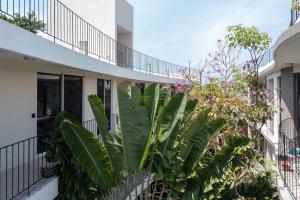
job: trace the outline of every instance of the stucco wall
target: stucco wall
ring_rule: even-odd
[[[295,87],[295,76],[293,72],[293,67],[288,67],[290,68],[285,68],[281,70],[281,115],[281,119],[282,121],[289,118],[295,119]],[[292,137],[294,136],[289,136]]]
[[[58,178],[55,178],[52,180],[39,190],[29,196],[27,200],[52,200],[57,197],[58,193]]]
[[[37,124],[36,118],[32,118],[32,114],[37,112],[37,72],[56,74],[63,74],[74,75],[83,77],[83,120],[86,121],[94,118],[87,98],[88,95],[97,93],[97,78],[108,79],[112,78],[107,76],[80,70],[72,69],[52,64],[42,63],[30,60],[31,61],[27,61],[16,59],[7,59],[0,57],[0,115],[0,147],[34,136],[36,136],[37,130],[36,128]],[[111,105],[115,106],[116,102]],[[114,88],[114,93],[117,91]],[[114,99],[111,101],[115,101],[115,97]]]
[[[120,26],[130,32],[133,32],[134,28],[134,10],[132,6],[125,0],[116,0],[116,24]]]
[[[22,66],[12,62],[6,62],[1,59],[0,66],[0,133],[1,138],[0,143],[0,147],[21,140],[31,137],[36,135],[36,120],[31,117],[31,113],[36,113],[37,107],[37,76],[34,70],[35,69],[22,67]]]
[[[116,27],[115,6],[115,0],[62,0],[60,1],[63,3],[81,17],[87,21],[100,30],[114,39],[116,38]]]
[[[59,64],[70,68],[74,68],[109,75],[117,79],[125,79],[130,80],[150,82],[169,83],[174,84],[181,79],[159,76],[131,70],[113,65],[83,54],[81,54],[59,45],[45,39],[29,32],[23,29],[6,22],[0,19],[0,51],[4,50],[6,51],[13,52],[18,55],[19,54],[24,55],[46,61]]]
[[[93,119],[94,119],[93,113],[89,104],[88,99],[87,99],[89,95],[93,94],[97,94],[97,79],[96,75],[85,75],[84,78],[84,88],[83,95],[84,93],[83,104],[83,121],[87,121]]]
[[[117,36],[117,40],[123,44],[130,48],[133,48],[133,34],[131,33],[118,33]]]

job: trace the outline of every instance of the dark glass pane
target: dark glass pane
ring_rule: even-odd
[[[136,84],[136,88],[137,86],[140,90],[142,95],[144,95],[145,87],[145,83],[136,83],[135,86]]]
[[[53,124],[55,116],[61,111],[61,79],[59,75],[38,74],[37,87],[37,123],[38,149],[38,153],[44,152],[45,145],[43,142],[45,134],[50,132],[54,129]]]
[[[104,80],[102,79],[98,79],[97,82],[97,94],[100,99],[101,99],[102,103],[104,103]]]
[[[111,82],[110,80],[98,79],[97,84],[97,94],[98,96],[102,101],[104,105],[105,109],[106,116],[108,120],[108,127],[110,127],[111,123],[110,124],[111,116]]]
[[[109,124],[108,125],[109,129],[111,126],[111,82],[110,80],[106,80],[105,83],[104,87],[105,91],[105,111],[108,121]]]
[[[64,78],[64,110],[68,113],[75,117],[80,121],[82,121],[82,99],[83,91],[82,93],[83,84],[82,77],[65,75]]]

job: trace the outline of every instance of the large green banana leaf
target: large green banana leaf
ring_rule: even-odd
[[[108,120],[107,120],[105,112],[104,107],[100,99],[97,95],[90,95],[88,98],[90,105],[97,123],[97,126],[103,140],[103,142],[107,151],[109,159],[115,174],[118,180],[122,179],[126,173],[125,172],[126,167],[125,166],[123,154],[123,150],[122,146],[118,144],[117,140],[115,138],[115,133],[114,135],[108,132]]]
[[[159,142],[162,143],[169,137],[177,123],[180,119],[182,119],[185,109],[187,101],[187,96],[183,93],[179,93],[177,94],[171,98],[170,102],[165,106],[159,115],[158,118],[157,126],[155,131],[155,135],[156,135]]]
[[[144,95],[144,101],[147,111],[147,113],[149,121],[149,127],[151,128],[154,124],[155,119],[159,102],[160,96],[160,91],[159,84],[150,84],[146,89]]]
[[[147,110],[147,114],[149,119],[149,133],[145,150],[144,150],[143,154],[139,167],[141,170],[144,169],[146,162],[150,152],[150,148],[154,140],[154,134],[153,132],[157,124],[157,116],[158,110],[160,105],[159,104],[161,100],[159,84],[151,84],[146,88],[145,93],[143,99]]]
[[[170,92],[168,88],[164,87],[160,89],[160,95],[159,99],[158,108],[157,115],[161,109],[169,102],[170,98]]]
[[[230,162],[235,155],[235,153],[239,147],[246,147],[252,144],[249,138],[239,136],[229,136],[228,141],[224,147],[215,154],[205,167],[199,169],[198,173],[196,178],[192,179],[188,182],[187,189],[183,199],[187,200],[194,199],[203,199],[204,192],[209,189],[205,187],[210,187],[212,183],[216,183],[220,180],[227,170],[226,169],[231,167]]]
[[[160,153],[161,151],[161,159],[166,161],[163,163],[168,164],[168,159],[165,159],[165,157],[168,153],[168,156],[172,151],[173,153],[174,149],[175,141],[178,140],[181,135],[181,132],[184,127],[186,127],[187,124],[191,118],[194,112],[198,101],[196,100],[189,100],[186,104],[186,105],[183,118],[177,122],[176,126],[175,127],[171,133],[167,140],[166,140],[162,143],[158,144],[158,149]]]
[[[149,134],[149,128],[148,124],[149,120],[147,114],[146,107],[141,105],[142,97],[141,93],[137,87],[131,86],[128,92],[121,88],[118,88],[118,99],[119,107],[120,123],[120,127],[122,135],[122,141],[124,152],[125,162],[128,168],[131,172],[138,170],[146,147]]]
[[[64,139],[66,142],[72,153],[77,159],[82,168],[88,175],[93,182],[98,185],[104,189],[110,189],[116,185],[116,180],[112,169],[109,161],[107,152],[103,144],[93,136],[93,134],[79,124],[65,116],[65,118],[61,121],[60,126],[60,130]]]
[[[208,108],[207,110],[200,114],[198,116],[196,119],[189,128],[186,133],[186,137],[184,140],[182,147],[183,147],[183,151],[181,153],[181,157],[184,162],[183,169],[185,173],[189,175],[192,171],[193,168],[203,153],[204,153],[212,138],[225,124],[225,120],[221,119],[212,120],[207,122],[209,110]]]
[[[182,145],[180,146],[179,153],[181,160],[185,161],[187,158],[192,148],[191,144],[189,143],[193,140],[189,139],[192,138],[192,133],[190,133],[190,130],[185,130],[185,132],[183,136],[182,137]],[[199,126],[194,128],[194,133],[196,130],[196,132],[205,125],[206,122],[207,124],[208,117],[210,110],[211,109],[207,109],[198,114],[198,115],[195,121],[193,121],[193,125],[191,126]]]
[[[159,145],[159,151],[162,152],[166,151],[167,150],[171,151],[174,146],[175,141],[181,136],[181,132],[178,131],[184,131],[185,128],[188,127],[188,122],[189,124],[190,120],[196,109],[196,106],[198,102],[197,100],[188,100],[187,104],[186,105],[183,117],[181,121],[178,121],[178,125],[176,129],[171,133],[170,138],[166,141]]]

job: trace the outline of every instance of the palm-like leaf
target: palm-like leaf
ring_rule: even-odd
[[[158,117],[158,121],[157,126],[155,131],[155,135],[156,135],[159,142],[162,143],[169,137],[177,123],[180,119],[182,119],[187,101],[187,96],[183,93],[179,93],[172,97],[169,103],[164,107],[162,111]]]
[[[183,129],[184,129],[191,118],[194,112],[198,101],[196,100],[189,100],[186,104],[186,105],[183,117],[181,120],[179,120],[171,133],[167,140],[166,140],[162,143],[158,144],[158,149],[160,153],[161,151],[161,159],[164,160],[164,165],[168,165],[168,158],[165,158],[166,155],[170,155],[174,150],[174,146],[176,141],[180,140],[179,137],[181,136]]]
[[[174,144],[176,140],[181,140],[177,137],[180,137],[182,133],[181,132],[185,130],[183,129],[187,129],[188,125],[187,125],[190,121],[191,118],[195,111],[198,101],[196,100],[189,100],[186,105],[183,117],[181,121],[178,121],[178,125],[177,126],[171,134],[169,140],[165,142],[164,142],[160,145],[159,146],[159,150],[162,152],[167,150],[171,151],[174,146]]]
[[[201,196],[205,194],[206,187],[211,187],[211,184],[219,182],[222,178],[225,173],[227,168],[230,168],[230,163],[236,152],[238,148],[247,147],[251,144],[250,140],[248,138],[237,136],[230,136],[225,146],[213,156],[205,167],[198,169],[197,177],[189,181],[187,186],[187,190],[183,198],[187,200],[194,199],[205,199]]]
[[[137,87],[131,86],[129,93],[121,88],[118,88],[118,99],[119,107],[120,123],[120,127],[122,135],[122,145],[123,145],[125,161],[128,168],[130,172],[138,170],[145,150],[146,148],[147,142],[149,135],[149,129],[148,124],[149,120],[147,114],[146,107],[141,105],[142,96],[140,92]]]
[[[116,182],[114,174],[108,159],[108,155],[106,150],[104,146],[101,142],[94,138],[93,134],[79,124],[73,120],[65,116],[60,125],[60,130],[65,141],[73,154],[77,159],[79,163],[83,170],[87,172],[88,175],[93,182],[98,185],[104,189],[109,189],[116,185]]]
[[[205,151],[211,140],[213,136],[217,134],[221,128],[225,125],[225,120],[221,119],[211,120],[213,121],[206,122],[208,115],[209,110],[207,110],[200,114],[188,130],[186,136],[187,136],[183,143],[184,150],[181,155],[183,160],[184,160],[184,164],[183,169],[185,173],[189,175],[191,173],[192,173],[193,168]]]
[[[108,132],[108,121],[106,117],[104,107],[100,99],[97,95],[90,95],[88,98],[90,105],[97,123],[97,126],[103,140],[103,142],[107,151],[109,159],[115,174],[118,180],[119,180],[124,177],[125,172],[123,171],[126,169],[123,157],[123,149],[121,145],[118,145],[118,143],[115,137],[117,136],[116,134],[112,134]]]
[[[151,126],[154,125],[154,123],[156,115],[159,102],[160,97],[160,93],[159,84],[150,84],[146,89],[144,95],[144,101],[147,111],[148,118],[149,120],[149,127],[153,127]]]

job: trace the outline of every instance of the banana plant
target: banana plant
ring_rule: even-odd
[[[159,84],[152,84],[147,87],[143,96],[137,87],[129,86],[127,91],[118,87],[118,100],[119,110],[120,132],[115,134],[107,132],[107,121],[102,102],[95,94],[88,97],[94,115],[97,122],[98,128],[103,140],[99,141],[90,133],[79,124],[70,119],[66,116],[60,123],[60,130],[70,149],[80,164],[82,168],[95,183],[105,188],[114,187],[123,180],[126,179],[126,175],[139,170],[145,170],[149,169],[156,174],[158,178],[168,184],[170,183],[169,187],[176,185],[176,181],[182,176],[186,179],[180,191],[184,191],[184,194],[179,194],[187,199],[194,197],[198,198],[203,190],[202,186],[199,182],[203,173],[204,169],[199,167],[199,163],[203,157],[211,140],[227,123],[222,119],[217,119],[211,120],[209,116],[210,109],[203,111],[196,116],[197,100],[188,100],[186,93],[179,93],[171,98],[166,88],[160,89]],[[230,160],[223,160],[212,157],[206,171],[212,166],[227,166],[225,162]],[[245,145],[242,143],[237,142],[232,144],[232,148]],[[223,153],[230,157],[231,150]],[[206,173],[205,179],[212,177]]]

